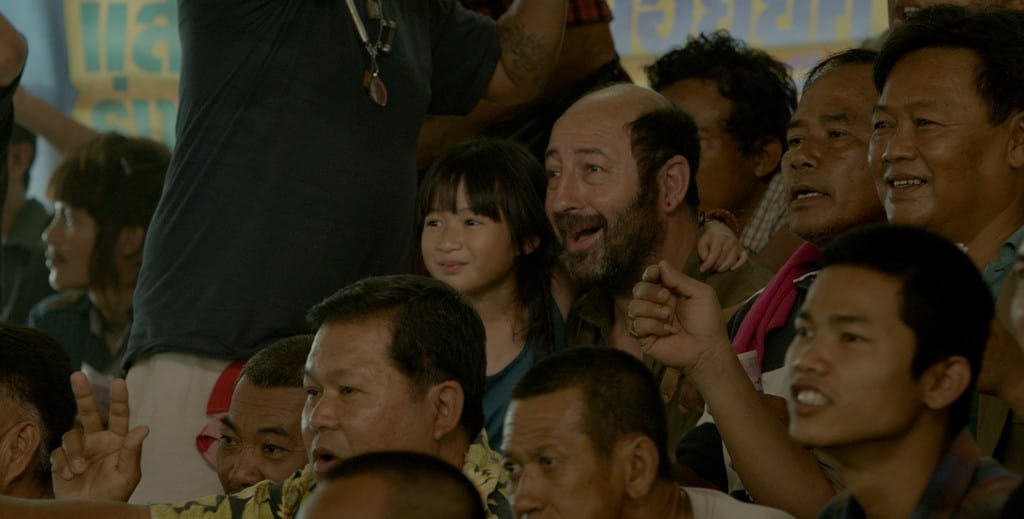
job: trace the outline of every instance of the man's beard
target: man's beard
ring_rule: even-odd
[[[639,194],[626,208],[615,215],[611,224],[602,214],[588,215],[555,214],[555,224],[563,240],[569,233],[589,229],[604,231],[600,242],[583,251],[561,250],[559,260],[573,279],[583,288],[598,286],[614,291],[629,290],[640,280],[645,267],[658,261],[657,254],[665,236],[665,224],[660,219],[656,209],[656,200],[643,200],[643,196]]]

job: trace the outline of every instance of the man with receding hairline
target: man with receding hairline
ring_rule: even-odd
[[[281,482],[308,462],[301,432],[301,415],[306,396],[302,383],[303,368],[312,344],[314,335],[300,335],[279,340],[253,356],[243,367],[233,393],[228,413],[220,419],[221,430],[215,455],[218,476],[226,493],[233,493],[266,479]]]
[[[567,344],[609,346],[643,358],[637,339],[632,335],[627,316],[632,286],[639,281],[643,266],[662,259],[715,287],[724,308],[741,303],[770,279],[770,271],[749,263],[732,271],[721,273],[703,273],[696,245],[699,236],[698,197],[695,173],[700,165],[700,141],[692,118],[659,93],[634,85],[616,85],[591,93],[578,101],[555,123],[546,155],[545,167],[549,175],[546,210],[563,248],[559,262],[582,291],[571,309],[566,326]],[[668,441],[673,442],[697,419],[701,405],[673,370],[665,370],[651,362],[651,368],[661,375],[670,425]]]

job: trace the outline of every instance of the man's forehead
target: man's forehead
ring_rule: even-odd
[[[364,320],[343,322],[325,323],[318,329],[305,364],[305,372],[308,374],[315,371],[324,373],[356,371],[365,366],[389,363],[389,354],[393,339],[390,320],[381,318],[368,318]]]
[[[524,440],[528,439],[537,440],[543,438],[561,438],[573,433],[582,432],[583,393],[576,387],[515,400],[510,403],[508,414],[511,427],[511,439]],[[523,446],[532,449],[532,444]]]

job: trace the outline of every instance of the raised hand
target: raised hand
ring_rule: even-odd
[[[104,428],[102,417],[94,399],[91,384],[83,373],[77,371],[71,375],[71,384],[83,429],[74,428],[63,435],[63,445],[51,452],[51,465],[54,493],[57,499],[97,499],[127,501],[141,478],[140,457],[142,444],[149,431],[148,427],[140,426],[129,431],[128,391],[124,380],[116,379],[111,386],[111,400],[108,426]]]
[[[640,341],[642,351],[668,366],[688,372],[695,368],[708,353],[733,353],[725,328],[722,310],[713,289],[709,286],[685,275],[663,261],[645,269],[642,281],[635,286],[628,312],[631,319],[630,333]]]

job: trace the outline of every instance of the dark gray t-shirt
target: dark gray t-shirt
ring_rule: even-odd
[[[135,316],[125,362],[156,352],[172,351],[224,359],[245,358],[279,337],[308,331],[303,316],[313,304],[353,281],[369,276],[405,271],[412,237],[412,210],[416,186],[415,149],[420,123],[426,114],[466,113],[474,107],[491,79],[500,53],[494,21],[470,12],[448,0],[380,0],[385,17],[398,21],[392,53],[379,58],[380,75],[390,94],[386,108],[372,104],[361,81],[370,61],[343,0],[179,0],[179,26],[183,51],[176,147],[162,198],[148,232],[135,300]],[[378,22],[367,19],[364,0],[355,0],[371,39],[377,38]]]

